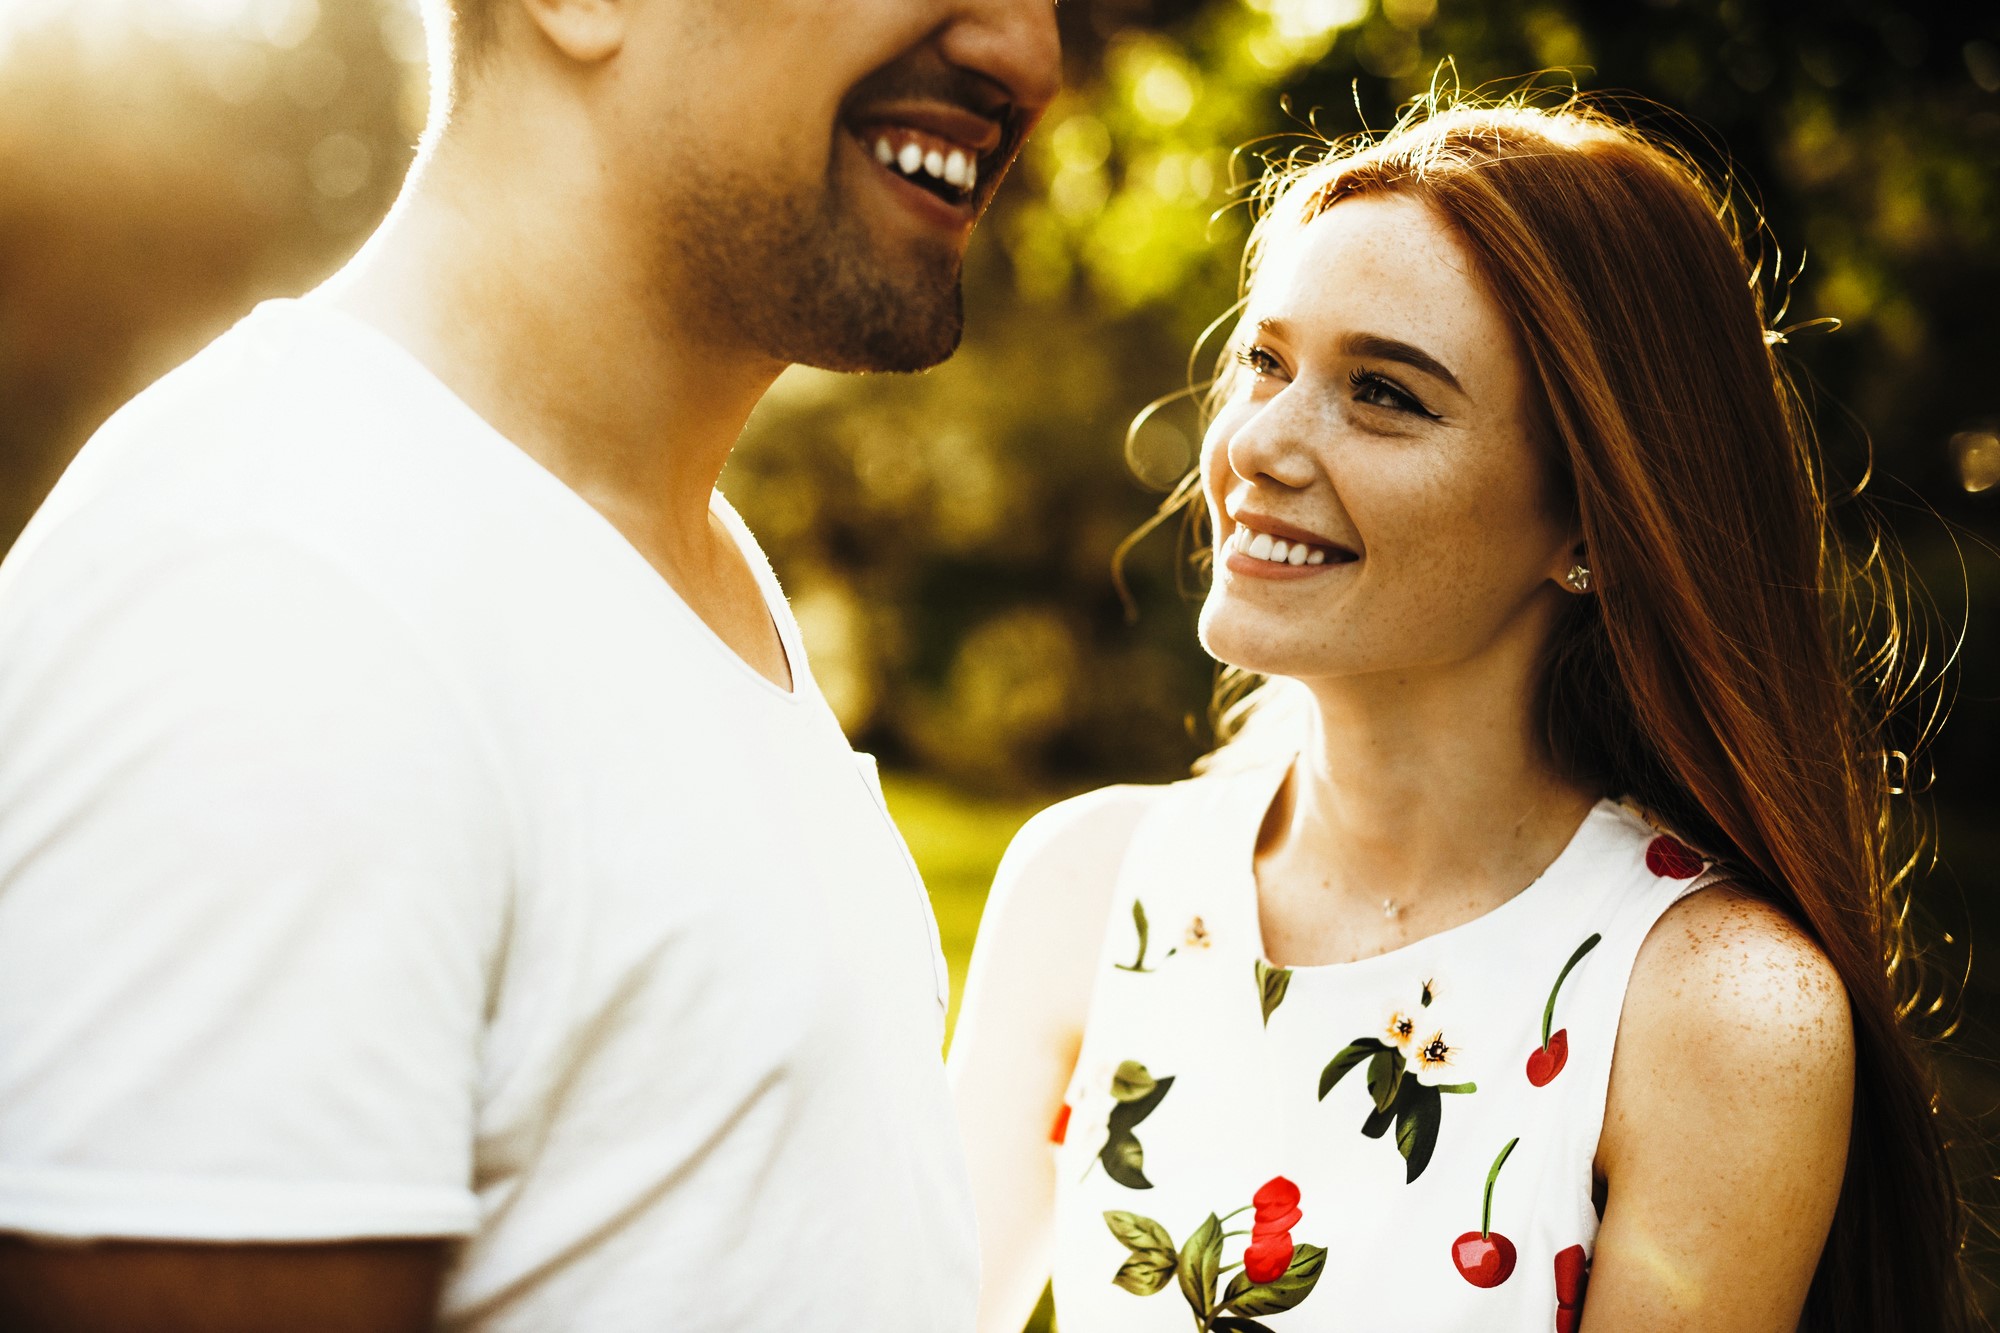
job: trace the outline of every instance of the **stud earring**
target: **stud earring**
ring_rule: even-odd
[[[1580,563],[1571,567],[1564,577],[1564,584],[1573,591],[1580,594],[1588,592],[1592,585],[1592,571]]]

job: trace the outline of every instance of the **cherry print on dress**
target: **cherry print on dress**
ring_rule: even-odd
[[[1648,846],[1645,859],[1648,869],[1657,876],[1672,879],[1691,879],[1701,872],[1704,862],[1696,853],[1674,838],[1663,834],[1655,837]]]
[[[1492,1195],[1500,1170],[1519,1141],[1518,1136],[1505,1145],[1493,1163],[1485,1184],[1480,1231],[1463,1233],[1452,1245],[1453,1263],[1466,1281],[1479,1288],[1492,1288],[1505,1282],[1513,1271],[1516,1263],[1516,1247],[1507,1237],[1491,1229]]]
[[[1593,933],[1575,950],[1557,976],[1545,1007],[1541,1028],[1542,1044],[1527,1059],[1526,1072],[1529,1082],[1536,1087],[1545,1086],[1559,1074],[1566,1064],[1569,1048],[1566,1028],[1551,1033],[1552,1018],[1557,998],[1568,975],[1584,957],[1601,942],[1601,934]]]
[[[1154,1295],[1176,1280],[1200,1333],[1271,1333],[1258,1319],[1294,1309],[1311,1294],[1325,1268],[1325,1248],[1293,1242],[1290,1232],[1302,1217],[1299,1188],[1281,1175],[1268,1181],[1253,1195],[1253,1202],[1220,1217],[1211,1212],[1179,1248],[1166,1228],[1151,1218],[1114,1209],[1103,1214],[1107,1227],[1130,1254],[1111,1282],[1138,1296]],[[1222,1264],[1225,1243],[1247,1234],[1250,1238],[1240,1264]],[[1228,1221],[1254,1209],[1251,1232],[1223,1230]],[[1219,1293],[1221,1277],[1238,1266],[1240,1270]]]
[[[1282,1276],[1291,1262],[1295,1248],[1290,1230],[1303,1218],[1299,1207],[1300,1191],[1295,1184],[1282,1176],[1271,1179],[1253,1195],[1254,1218],[1250,1242],[1245,1252],[1243,1271],[1254,1284],[1268,1284]]]
[[[1583,1247],[1579,1244],[1570,1246],[1555,1255],[1554,1266],[1557,1306],[1555,1318],[1556,1333],[1574,1333],[1580,1321],[1587,1284],[1590,1261]]]

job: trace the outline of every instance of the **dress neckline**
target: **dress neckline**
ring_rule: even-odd
[[[1619,805],[1608,798],[1600,798],[1585,815],[1562,848],[1537,877],[1510,898],[1471,918],[1368,957],[1328,963],[1277,965],[1268,956],[1262,931],[1261,898],[1255,867],[1257,837],[1296,756],[1241,775],[1241,809],[1230,809],[1222,840],[1229,866],[1232,897],[1247,914],[1244,928],[1257,962],[1263,967],[1292,974],[1295,981],[1302,976],[1364,976],[1400,965],[1421,953],[1531,916],[1562,897],[1565,886],[1577,877],[1577,867],[1590,858],[1590,849],[1622,815]]]

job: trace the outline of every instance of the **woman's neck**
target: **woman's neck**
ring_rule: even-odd
[[[1491,909],[1533,881],[1568,841],[1598,795],[1561,774],[1546,749],[1530,662],[1487,661],[1431,672],[1313,682],[1310,735],[1263,828],[1257,861],[1260,878],[1276,890],[1267,897],[1297,913],[1348,915],[1400,924],[1388,936],[1415,938]]]

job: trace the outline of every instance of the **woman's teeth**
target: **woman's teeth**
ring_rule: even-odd
[[[1272,563],[1296,566],[1324,564],[1328,561],[1328,549],[1299,542],[1292,542],[1238,525],[1224,544],[1228,551]]]
[[[977,184],[978,169],[976,158],[961,149],[927,146],[906,138],[899,147],[888,134],[878,134],[874,139],[872,151],[878,162],[921,184],[940,182],[960,191],[971,192]]]

